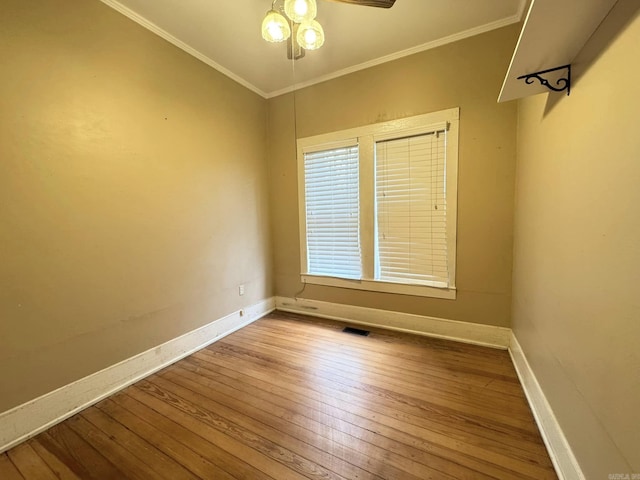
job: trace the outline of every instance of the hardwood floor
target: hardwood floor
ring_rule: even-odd
[[[557,479],[506,351],[378,330],[365,337],[342,332],[342,323],[274,313],[120,392],[0,456],[0,479],[274,479],[408,479]]]

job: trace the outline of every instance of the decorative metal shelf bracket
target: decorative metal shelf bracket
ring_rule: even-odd
[[[526,84],[530,84],[534,83],[534,80],[538,80],[542,85],[553,91],[558,92],[567,91],[567,95],[570,95],[571,81],[571,64],[541,71],[520,76],[518,79],[524,79]],[[542,75],[564,69],[566,70],[566,75],[555,80],[555,86],[548,80],[547,80]]]

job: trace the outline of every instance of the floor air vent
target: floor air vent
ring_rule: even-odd
[[[350,327],[345,327],[342,332],[358,335],[364,336],[368,336],[370,332],[366,330],[359,329]]]

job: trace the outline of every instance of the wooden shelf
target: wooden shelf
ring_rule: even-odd
[[[519,76],[553,68],[571,63],[614,5],[617,0],[533,0],[528,12],[499,97],[498,103],[549,91],[546,87],[537,83],[527,84],[522,80],[518,80]]]

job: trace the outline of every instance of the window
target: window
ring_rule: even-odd
[[[320,275],[327,275],[344,278],[361,278],[361,264],[359,230],[359,211],[358,148],[357,144],[348,144],[344,146],[304,154],[304,161],[306,198],[306,232],[308,259],[308,271]]]
[[[458,109],[442,111],[298,140],[302,281],[310,283],[376,291],[455,299],[455,272]]]

